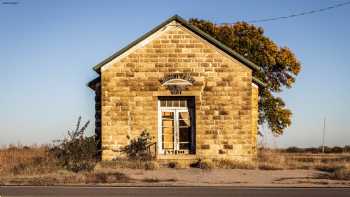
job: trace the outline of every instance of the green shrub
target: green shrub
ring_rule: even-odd
[[[68,131],[68,135],[65,139],[56,141],[58,143],[49,151],[54,154],[57,159],[59,164],[68,170],[75,172],[84,171],[91,171],[95,167],[97,160],[98,151],[97,150],[97,144],[94,136],[87,137],[84,134],[89,124],[88,120],[80,129],[81,118],[79,116],[75,131]]]

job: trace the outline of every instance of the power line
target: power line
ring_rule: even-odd
[[[285,16],[274,17],[262,19],[252,20],[246,21],[249,23],[258,23],[263,22],[274,21],[284,19],[292,18],[300,16],[309,15],[334,9],[345,6],[350,4],[350,1],[346,1],[346,2],[341,3],[319,9],[312,10],[299,13],[289,15]],[[231,23],[219,23],[222,24],[233,24]]]

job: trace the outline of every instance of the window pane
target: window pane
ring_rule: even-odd
[[[174,113],[172,112],[162,112],[162,148],[165,149],[173,149],[174,147]]]
[[[173,112],[162,112],[162,119],[173,119]]]
[[[187,104],[186,100],[180,100],[180,107],[186,107],[187,105],[185,104]]]
[[[179,128],[179,138],[180,142],[179,147],[180,145],[180,149],[189,149],[189,143],[191,138],[190,133],[190,128]]]
[[[179,115],[179,126],[182,127],[190,127],[191,125],[190,116],[189,118],[189,113],[187,112],[180,112]]]
[[[174,141],[173,128],[163,128],[163,148],[166,149],[173,149],[174,147]]]
[[[178,100],[174,100],[173,103],[173,107],[179,107],[180,105],[180,101]]]
[[[189,119],[189,113],[187,112],[179,112],[179,119]]]
[[[162,123],[163,125],[163,127],[172,128],[173,128],[173,123],[174,121],[170,119],[163,119]]]
[[[166,105],[166,100],[160,100],[160,105],[161,107],[165,107]]]

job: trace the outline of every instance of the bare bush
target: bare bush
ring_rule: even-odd
[[[76,127],[74,131],[68,131],[68,135],[65,139],[56,141],[57,144],[50,150],[55,156],[59,162],[59,164],[65,168],[74,172],[85,171],[89,171],[93,170],[94,166],[96,165],[98,152],[97,149],[97,144],[94,136],[88,137],[84,134],[89,124],[89,120],[80,128],[81,118],[79,116]]]
[[[131,139],[129,144],[126,146],[122,148],[122,152],[126,153],[129,159],[149,160],[153,159],[151,154],[148,150],[148,148],[152,143],[152,138],[150,134],[147,130],[144,130],[137,138]],[[127,136],[128,138],[130,137],[128,136]]]
[[[198,159],[198,161],[192,164],[191,163],[191,167],[199,168],[205,170],[210,170],[214,168],[215,168],[215,166],[213,162],[211,160],[207,159]]]

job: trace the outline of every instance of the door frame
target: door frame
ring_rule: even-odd
[[[163,140],[162,139],[162,112],[173,112],[174,116],[174,122],[178,122],[174,124],[174,151],[179,151],[179,130],[178,126],[179,118],[179,112],[188,112],[191,123],[191,127],[190,132],[191,130],[191,136],[189,150],[188,154],[192,154],[194,153],[195,143],[195,116],[194,118],[195,113],[194,112],[195,108],[191,108],[188,104],[187,107],[161,107],[160,102],[162,99],[158,98],[157,102],[158,106],[158,111],[157,109],[158,117],[158,127],[157,140],[157,144],[158,154],[165,154],[165,150],[162,147]],[[191,98],[184,97],[186,100],[186,102],[191,102]],[[170,101],[170,99],[172,97],[168,97]]]

